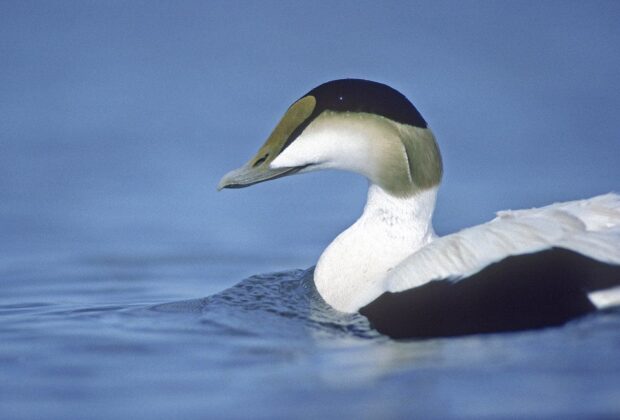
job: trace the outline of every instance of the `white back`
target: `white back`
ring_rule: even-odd
[[[620,265],[620,195],[610,193],[589,199],[555,204],[540,208],[525,210],[499,212],[494,220],[435,240],[408,257],[392,270],[386,278],[383,286],[385,291],[396,292],[419,286],[433,280],[447,278],[457,280],[475,273],[492,263],[499,261],[509,256],[530,253],[554,247],[562,247],[582,254],[602,262]]]

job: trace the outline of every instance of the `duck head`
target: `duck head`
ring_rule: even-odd
[[[225,188],[241,188],[285,176],[324,169],[338,169],[356,172],[364,176],[390,194],[401,197],[410,196],[421,190],[435,187],[439,184],[442,174],[442,163],[440,153],[434,137],[425,120],[411,102],[398,91],[384,84],[360,79],[343,79],[327,82],[313,89],[292,104],[261,148],[245,165],[226,174],[219,183],[218,190]]]

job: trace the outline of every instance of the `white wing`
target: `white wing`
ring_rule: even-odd
[[[568,249],[605,263],[620,265],[620,195],[611,193],[588,199],[554,204],[544,207],[525,210],[499,212],[494,220],[435,240],[407,258],[393,269],[385,279],[384,291],[398,292],[420,286],[433,280],[444,279],[457,280],[473,274],[493,263],[513,255],[526,254],[555,247]]]

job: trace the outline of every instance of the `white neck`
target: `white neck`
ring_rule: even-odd
[[[354,312],[380,295],[383,291],[382,282],[388,272],[406,257],[430,242],[435,236],[432,225],[432,216],[436,202],[437,187],[425,190],[407,198],[400,198],[389,194],[375,184],[369,186],[368,199],[362,215],[353,225],[339,235],[326,249],[321,256],[315,269],[314,278],[317,289],[325,301],[336,309],[345,312]]]

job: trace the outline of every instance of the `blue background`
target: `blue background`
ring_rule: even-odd
[[[352,174],[322,173],[284,179],[239,191],[216,193],[215,186],[223,173],[244,163],[259,147],[290,103],[316,85],[335,78],[356,77],[382,81],[402,91],[420,110],[434,130],[443,153],[446,171],[438,205],[436,229],[445,233],[492,218],[494,211],[585,197],[618,189],[620,145],[620,31],[618,2],[331,2],[60,2],[0,2],[0,250],[6,255],[115,249],[119,252],[157,252],[190,247],[198,252],[251,253],[260,248],[287,261],[272,268],[312,265],[325,245],[358,215],[365,200],[366,181]]]
[[[0,1],[0,415],[9,418],[205,418],[374,417],[378,418],[615,417],[620,410],[619,311],[600,313],[561,327],[541,331],[402,342],[375,336],[361,316],[347,318],[324,309],[297,271],[243,281],[237,288],[215,294],[253,274],[313,266],[325,246],[360,214],[366,197],[367,182],[356,174],[325,172],[285,178],[241,190],[215,192],[220,177],[255,154],[290,103],[322,81],[354,76],[388,83],[408,96],[433,128],[444,156],[445,172],[434,223],[440,235],[489,220],[498,209],[530,207],[620,190],[620,1],[419,2],[153,1]],[[169,303],[212,295],[210,300]]]

